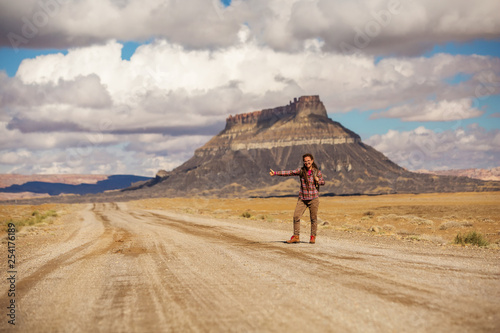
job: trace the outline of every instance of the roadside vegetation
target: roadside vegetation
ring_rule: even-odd
[[[251,218],[252,214],[251,216],[250,212],[246,211],[242,213],[241,216],[242,217],[247,218]]]
[[[54,218],[58,216],[57,212],[51,209],[44,211],[40,212],[39,210],[33,210],[29,216],[25,217],[6,220],[4,223],[4,229],[6,230],[8,223],[12,223],[16,226],[16,230],[19,231],[25,226],[33,226],[38,225],[44,223],[53,224]]]
[[[468,244],[480,246],[480,247],[489,245],[489,243],[484,237],[482,234],[475,231],[472,231],[468,233],[464,235],[463,236],[460,232],[455,238],[454,243],[457,244],[464,245]]]

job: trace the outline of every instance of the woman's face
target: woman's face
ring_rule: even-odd
[[[304,165],[307,169],[310,169],[312,165],[313,161],[309,156],[307,156],[303,159]]]

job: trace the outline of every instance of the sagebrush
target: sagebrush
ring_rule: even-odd
[[[455,238],[454,243],[457,244],[465,245],[466,244],[470,244],[480,246],[487,246],[489,243],[483,236],[482,234],[475,231],[472,231],[468,233],[464,235],[463,235],[459,233]]]

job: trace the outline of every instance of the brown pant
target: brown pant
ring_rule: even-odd
[[[309,208],[311,224],[311,236],[316,236],[317,230],[317,216],[319,205],[319,198],[316,198],[312,200],[303,200],[299,199],[296,206],[293,218],[294,230],[294,235],[299,236],[300,232],[300,219],[306,209]]]

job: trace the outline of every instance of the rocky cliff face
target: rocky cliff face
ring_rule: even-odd
[[[359,136],[345,128],[340,124],[329,119],[324,106],[318,96],[303,96],[286,106],[227,117],[225,129],[206,144],[195,152],[195,156],[200,157],[207,155],[215,155],[220,150],[230,150],[234,151],[256,149],[268,149],[289,147],[301,145],[356,143],[360,141]]]
[[[192,158],[171,172],[163,172],[150,182],[131,189],[149,192],[153,195],[175,196],[182,195],[255,196],[288,195],[296,195],[298,191],[298,178],[270,177],[268,173],[270,168],[277,170],[290,170],[302,166],[301,156],[306,153],[312,153],[317,164],[325,175],[326,184],[321,191],[325,194],[374,194],[498,190],[500,183],[487,182],[461,177],[449,177],[412,173],[396,165],[381,153],[363,143],[357,134],[328,118],[325,107],[318,96],[303,96],[284,106],[227,117],[225,128],[202,147],[197,150]]]

